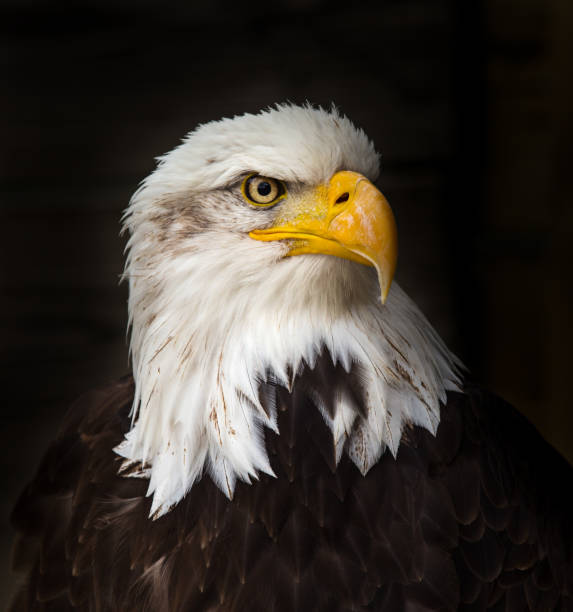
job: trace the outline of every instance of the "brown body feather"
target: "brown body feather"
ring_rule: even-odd
[[[277,611],[399,610],[573,610],[573,533],[572,470],[509,405],[474,386],[448,396],[436,438],[417,426],[405,431],[396,460],[387,452],[364,478],[345,455],[336,467],[331,434],[311,398],[318,392],[331,407],[336,385],[352,385],[359,404],[360,379],[335,368],[325,353],[314,369],[302,372],[290,392],[269,382],[261,386],[262,403],[277,402],[280,435],[266,431],[266,442],[277,479],[264,476],[251,485],[239,484],[232,502],[205,476],[173,510],[155,521],[149,520],[150,499],[145,497],[148,481],[118,476],[120,460],[113,451],[128,428],[134,386],[130,378],[87,396],[71,408],[58,439],[48,452],[34,481],[26,488],[14,512],[13,521],[20,534],[14,557],[15,569],[28,572],[28,582],[13,604],[13,610],[221,610]]]

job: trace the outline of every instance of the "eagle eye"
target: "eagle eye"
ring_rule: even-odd
[[[284,183],[276,179],[255,174],[251,174],[244,179],[242,186],[242,191],[243,195],[248,202],[253,205],[263,207],[269,207],[274,205],[281,199],[286,196],[286,189]]]

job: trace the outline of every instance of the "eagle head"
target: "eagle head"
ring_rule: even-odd
[[[333,413],[316,402],[332,432],[337,462],[344,451],[365,474],[387,448],[396,454],[404,424],[414,423],[435,432],[439,419],[439,400],[459,382],[455,360],[415,306],[392,280],[397,258],[396,228],[390,205],[374,185],[379,169],[379,157],[367,136],[334,108],[329,111],[308,106],[280,105],[256,115],[249,114],[202,125],[188,135],[179,146],[159,160],[159,164],[134,195],[123,219],[129,238],[125,276],[129,281],[131,349],[136,387],[131,429],[117,451],[124,459],[124,473],[148,477],[154,517],[167,512],[206,471],[227,496],[232,497],[237,478],[249,483],[261,473],[273,474],[264,444],[264,428],[277,429],[276,407],[262,407],[259,395],[260,382],[270,381],[289,389],[303,367],[313,368],[318,356],[327,351],[334,364],[359,368],[365,406],[357,407],[349,393],[339,392]]]

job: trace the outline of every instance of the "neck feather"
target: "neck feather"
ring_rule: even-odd
[[[158,517],[176,505],[205,471],[230,499],[238,478],[249,483],[261,472],[272,474],[264,442],[265,427],[277,431],[276,408],[261,405],[259,385],[270,380],[291,390],[303,368],[313,368],[318,357],[327,351],[340,372],[359,371],[363,405],[357,406],[352,394],[336,393],[334,409],[324,406],[319,395],[311,396],[332,431],[336,462],[345,451],[364,475],[379,459],[387,447],[396,456],[405,424],[417,425],[436,433],[446,390],[459,388],[458,363],[414,304],[394,282],[386,304],[381,306],[374,271],[356,263],[325,256],[303,256],[278,260],[276,249],[269,248],[267,263],[261,263],[261,248],[255,258],[249,258],[250,240],[237,236],[234,243],[218,250],[211,239],[193,251],[141,262],[132,249],[126,272],[130,280],[131,348],[136,386],[132,428],[116,451],[125,458],[122,469],[126,475],[150,478],[148,494],[153,496],[151,515]]]

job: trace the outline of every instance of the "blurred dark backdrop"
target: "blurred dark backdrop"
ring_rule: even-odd
[[[49,442],[69,401],[85,390],[128,372],[126,340],[126,286],[118,286],[125,240],[118,235],[121,212],[140,181],[154,168],[154,157],[172,148],[197,123],[258,109],[284,100],[336,104],[371,136],[384,157],[380,185],[395,210],[400,230],[400,258],[397,277],[477,378],[519,407],[563,454],[573,461],[573,419],[569,390],[573,326],[569,322],[573,297],[571,282],[573,130],[573,3],[569,0],[380,0],[358,3],[317,0],[187,2],[181,5],[151,0],[120,4],[111,0],[60,5],[36,0],[0,1],[2,92],[0,111],[2,268],[2,389],[0,590],[8,592],[9,509]]]

